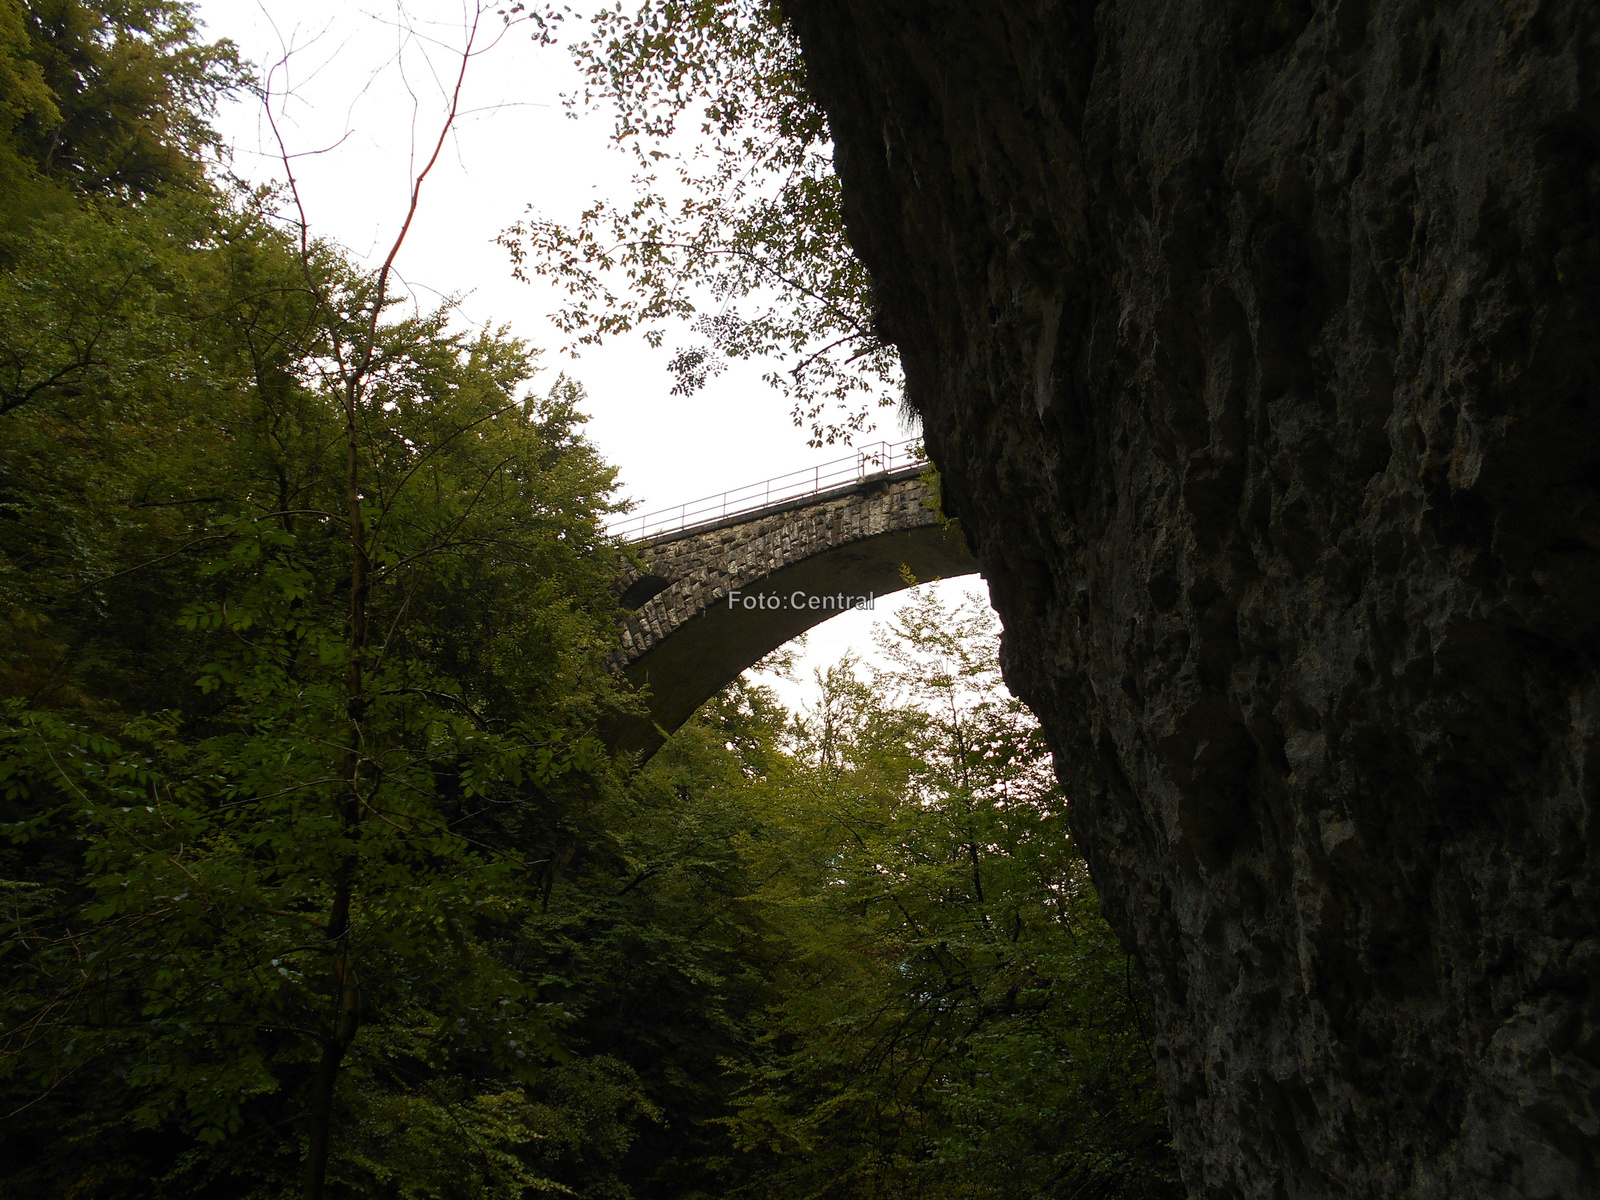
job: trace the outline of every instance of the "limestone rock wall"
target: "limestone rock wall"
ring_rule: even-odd
[[[851,238],[875,277],[882,332],[898,343],[951,513],[961,519],[1004,619],[1006,677],[1044,721],[1108,915],[1142,962],[1158,1005],[1158,1058],[1192,1192],[1214,1197],[1575,1197],[1600,1195],[1600,829],[1595,808],[1600,749],[1600,396],[1600,37],[1591,0],[784,0],[834,134]]]

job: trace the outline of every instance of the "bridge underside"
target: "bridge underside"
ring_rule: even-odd
[[[723,597],[686,621],[624,668],[627,679],[644,693],[650,715],[625,721],[612,738],[615,747],[649,756],[711,697],[770,652],[809,629],[839,614],[839,608],[796,606],[790,602],[797,592],[803,596],[887,596],[907,587],[906,570],[917,583],[975,573],[978,567],[959,532],[932,521],[916,528],[892,530],[839,545],[773,571],[740,587],[742,595],[769,598],[765,607],[747,607]]]

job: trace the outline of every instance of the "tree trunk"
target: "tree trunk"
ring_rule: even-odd
[[[308,1117],[308,1145],[305,1164],[304,1200],[320,1200],[323,1194],[331,1139],[334,1097],[341,1064],[360,1027],[360,1000],[351,941],[350,908],[358,866],[358,857],[351,852],[340,862],[326,934],[331,952],[330,974],[333,1008],[330,1036],[324,1039],[322,1054],[312,1086]],[[362,511],[358,422],[361,388],[359,378],[351,380],[346,389],[347,443],[347,497],[351,555],[350,611],[348,640],[347,695],[349,738],[345,761],[346,792],[341,808],[344,837],[353,843],[360,835],[362,800],[360,795],[364,712],[364,656],[367,640],[370,563]]]

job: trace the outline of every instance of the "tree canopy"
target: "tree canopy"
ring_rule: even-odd
[[[678,394],[696,390],[731,357],[770,363],[767,376],[816,445],[848,440],[872,427],[875,410],[901,402],[899,359],[877,329],[870,279],[847,243],[826,118],[807,91],[798,45],[774,0],[644,0],[595,11],[586,33],[568,43],[587,84],[570,106],[614,113],[613,139],[639,166],[632,199],[601,198],[569,225],[534,213],[501,234],[519,275],[542,275],[563,285],[569,301],[553,316],[578,345],[600,345],[608,335],[639,329],[655,344],[689,335],[671,359]]]
[[[209,107],[238,77],[232,49],[200,42],[187,4],[0,1],[0,499],[0,1186],[7,1194],[104,1200],[162,1197],[915,1197],[1176,1195],[1134,974],[1098,914],[1036,726],[998,683],[991,617],[924,598],[884,632],[885,671],[842,662],[820,681],[817,706],[794,714],[749,679],[735,683],[647,764],[613,754],[597,733],[629,698],[608,665],[617,643],[619,545],[605,532],[616,475],[584,437],[580,387],[538,375],[539,354],[503,329],[462,330],[450,310],[402,311],[375,273],[283,216],[284,196],[243,188],[207,165]]]

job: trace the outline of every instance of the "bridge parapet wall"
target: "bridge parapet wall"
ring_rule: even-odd
[[[633,612],[626,618],[615,664],[644,694],[648,715],[623,719],[610,738],[616,747],[649,754],[705,701],[772,650],[843,610],[839,604],[793,604],[792,597],[884,596],[907,586],[906,570],[919,581],[974,573],[978,569],[960,533],[946,528],[940,515],[929,506],[918,468],[911,468],[634,545],[643,566],[623,580],[622,603]],[[759,608],[728,604],[731,592],[768,598]]]
[[[624,623],[620,661],[625,665],[641,657],[683,624],[716,604],[725,604],[729,592],[745,590],[778,571],[837,548],[886,534],[939,525],[942,518],[927,506],[927,492],[918,471],[912,470],[851,485],[833,492],[636,545],[647,567],[626,579],[629,586],[654,577],[666,586],[647,600]]]

